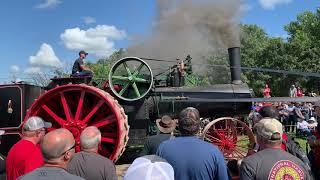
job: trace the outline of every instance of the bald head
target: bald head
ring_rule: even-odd
[[[46,162],[52,160],[56,159],[60,157],[69,149],[73,146],[74,146],[75,142],[74,138],[71,132],[66,129],[62,128],[51,131],[45,135],[41,144],[41,150],[43,154],[44,158]]]
[[[98,149],[98,145],[100,144],[101,140],[101,133],[97,127],[93,126],[90,126],[83,130],[83,132],[81,134],[80,139],[81,149],[83,150]]]

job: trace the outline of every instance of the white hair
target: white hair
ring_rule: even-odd
[[[101,133],[99,129],[97,127],[93,126],[88,126],[90,127],[85,128],[81,134],[80,137],[80,141],[81,149],[90,149],[97,148],[101,141]]]

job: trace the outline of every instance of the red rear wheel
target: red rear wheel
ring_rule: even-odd
[[[253,148],[255,141],[254,135],[248,126],[243,122],[233,118],[219,118],[210,122],[204,129],[202,136],[203,139],[211,143],[216,145],[222,152],[226,160],[237,159],[243,159],[247,154],[249,149]]]
[[[83,130],[84,129],[89,126],[95,126],[100,129],[102,136],[102,142],[98,152],[102,155],[105,156],[114,161],[118,159],[123,152],[128,139],[128,125],[126,116],[123,109],[114,98],[107,93],[100,89],[82,84],[71,84],[54,88],[46,93],[36,100],[28,111],[26,119],[31,116],[37,116],[42,117],[45,121],[49,121],[54,125],[48,131],[58,128],[65,128],[71,131],[77,143],[76,150],[80,151],[80,135]]]

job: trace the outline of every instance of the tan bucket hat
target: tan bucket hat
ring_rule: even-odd
[[[157,119],[156,122],[156,124],[160,132],[165,133],[170,133],[174,131],[176,127],[176,121],[171,118],[170,116],[166,115],[164,115],[161,119]]]

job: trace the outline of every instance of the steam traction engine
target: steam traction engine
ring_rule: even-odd
[[[202,138],[219,146],[227,159],[240,158],[244,157],[254,141],[252,133],[245,123],[232,118],[220,118],[213,121],[214,117],[231,116],[249,113],[251,103],[238,100],[244,98],[251,98],[251,94],[246,84],[242,84],[240,80],[240,48],[230,48],[229,53],[233,83],[206,87],[187,88],[183,86],[183,64],[178,64],[172,68],[181,76],[167,76],[176,78],[166,80],[166,87],[156,84],[150,67],[143,60],[133,57],[127,57],[116,62],[111,69],[108,79],[102,88],[90,86],[84,82],[88,82],[86,78],[54,78],[50,84],[50,89],[45,92],[39,87],[22,84],[6,85],[0,86],[0,112],[1,118],[0,129],[7,131],[2,142],[5,147],[2,151],[7,152],[14,142],[18,141],[23,122],[31,116],[39,116],[53,124],[51,130],[62,127],[71,130],[77,142],[76,150],[79,150],[79,139],[81,131],[88,126],[97,126],[102,133],[102,141],[99,153],[115,161],[119,158],[124,151],[127,144],[142,144],[148,132],[147,130],[150,123],[164,115],[171,115],[173,119],[184,108],[191,106],[198,109],[206,124],[202,132]]]

